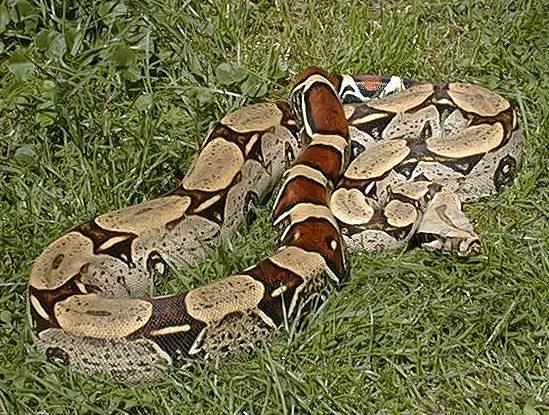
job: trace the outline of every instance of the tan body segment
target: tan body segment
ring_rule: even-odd
[[[303,318],[324,301],[328,292],[342,283],[347,273],[344,248],[354,252],[400,249],[414,242],[430,250],[466,256],[479,251],[479,239],[460,207],[462,202],[488,196],[512,179],[521,161],[521,136],[511,104],[493,92],[467,83],[431,84],[405,81],[399,78],[334,76],[318,68],[309,68],[299,79],[290,96],[293,112],[286,104],[258,103],[227,114],[211,132],[189,173],[172,192],[147,202],[104,214],[76,227],[51,243],[35,262],[29,282],[28,305],[34,340],[49,359],[86,373],[104,372],[118,382],[132,383],[161,376],[165,365],[183,366],[194,357],[221,358],[240,350],[252,350],[257,344],[281,331],[284,325]],[[281,233],[278,252],[243,271],[181,294],[150,298],[154,277],[168,277],[176,264],[196,264],[208,251],[236,229],[256,203],[261,201],[278,185],[272,220]],[[343,97],[344,108],[336,91]]]

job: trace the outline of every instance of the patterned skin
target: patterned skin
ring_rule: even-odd
[[[29,316],[35,342],[48,358],[85,373],[105,373],[118,382],[129,384],[159,377],[168,365],[185,366],[192,358],[222,358],[237,351],[253,349],[256,344],[280,332],[284,323],[301,320],[324,301],[332,288],[340,286],[348,274],[343,249],[355,251],[396,249],[413,242],[432,250],[467,255],[478,252],[479,240],[461,209],[461,202],[489,195],[513,178],[520,160],[520,136],[515,115],[508,102],[496,94],[479,87],[462,84],[426,84],[394,77],[332,75],[318,68],[309,68],[299,77],[289,99],[293,108],[284,103],[255,104],[226,115],[208,136],[189,174],[173,192],[150,201],[100,216],[74,228],[49,245],[34,264],[28,288]],[[278,185],[273,214],[273,224],[280,234],[279,251],[242,272],[180,294],[149,299],[153,277],[167,277],[178,262],[193,264],[203,259],[210,248],[232,233],[255,205],[263,200]]]

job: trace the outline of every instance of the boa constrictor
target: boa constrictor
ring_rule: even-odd
[[[479,239],[461,209],[461,201],[475,200],[498,190],[514,176],[521,156],[521,137],[515,113],[506,99],[481,87],[460,83],[421,83],[395,77],[331,75],[318,68],[310,68],[301,75],[291,93],[292,110],[287,104],[261,103],[227,114],[209,135],[191,171],[174,191],[150,201],[102,215],[71,230],[49,245],[33,265],[28,290],[29,317],[35,342],[48,358],[87,373],[102,372],[125,384],[159,376],[168,364],[180,367],[195,357],[220,358],[239,350],[251,350],[261,340],[279,332],[284,325],[299,321],[325,300],[330,289],[340,286],[347,274],[344,251],[381,250],[415,244],[437,251],[468,255],[479,250]],[[276,184],[279,188],[273,210],[274,225],[281,233],[278,252],[244,271],[181,294],[150,298],[152,277],[166,277],[177,262],[193,264],[202,259],[213,246],[235,229],[254,205],[266,197]]]

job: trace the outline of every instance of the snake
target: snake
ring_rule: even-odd
[[[287,102],[259,102],[228,113],[211,129],[186,177],[171,192],[146,202],[107,213],[76,226],[49,244],[33,264],[28,285],[27,308],[33,341],[48,360],[87,374],[101,374],[125,385],[159,378],[171,367],[188,367],[196,359],[225,359],[237,353],[252,351],[293,324],[301,324],[326,301],[332,290],[340,289],[350,276],[348,253],[379,252],[419,247],[436,252],[466,257],[480,252],[480,239],[461,207],[463,203],[489,196],[514,179],[521,161],[522,137],[514,109],[507,99],[481,86],[459,82],[422,82],[395,76],[334,74],[313,66],[299,75]],[[170,277],[180,264],[197,264],[216,246],[231,235],[270,194],[275,194],[272,213],[273,227],[279,236],[276,252],[239,273],[174,295],[152,296],[154,279]]]

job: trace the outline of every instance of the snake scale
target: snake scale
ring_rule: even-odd
[[[395,77],[333,75],[313,66],[301,74],[291,92],[289,103],[258,103],[227,114],[210,132],[190,172],[172,192],[150,201],[99,216],[68,231],[45,249],[32,268],[28,290],[28,307],[33,339],[49,360],[63,363],[80,372],[106,374],[116,381],[129,384],[160,376],[168,365],[180,367],[197,357],[213,359],[253,349],[257,344],[281,331],[285,324],[300,321],[323,302],[331,290],[340,286],[348,274],[344,252],[379,251],[418,246],[434,251],[465,256],[479,252],[480,242],[460,204],[495,193],[515,176],[521,155],[521,135],[515,112],[507,100],[483,87],[461,83],[426,83]],[[196,264],[222,239],[231,234],[256,204],[262,201],[277,187],[272,221],[280,236],[277,252],[242,272],[175,295],[150,298],[153,277],[167,278],[176,263]]]

